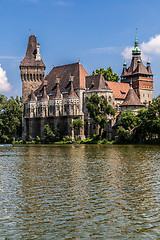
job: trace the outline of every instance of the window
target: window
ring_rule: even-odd
[[[109,96],[108,100],[110,103],[112,99],[111,96]]]

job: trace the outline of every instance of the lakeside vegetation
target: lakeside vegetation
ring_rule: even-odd
[[[22,133],[22,98],[17,96],[16,98],[12,97],[8,99],[6,96],[2,95],[0,95],[0,143],[11,143],[14,139],[19,138],[21,137]]]
[[[131,144],[138,143],[160,143],[160,98],[155,98],[157,99],[153,99],[152,104],[149,105],[146,109],[140,110],[138,111],[137,115],[134,114],[130,111],[125,111],[121,112],[119,119],[118,133],[118,137],[117,142],[120,143],[133,143]]]
[[[88,110],[92,116],[91,116],[98,125],[100,130],[98,135],[94,135],[91,139],[77,140],[72,140],[70,136],[64,136],[60,134],[54,134],[49,125],[45,125],[44,132],[44,138],[42,141],[38,135],[35,140],[30,136],[24,140],[21,140],[22,130],[22,99],[17,97],[15,98],[11,97],[9,99],[3,95],[0,95],[0,143],[3,144],[7,143],[20,144],[87,144],[152,144],[160,144],[160,98],[153,99],[152,104],[145,109],[138,111],[138,114],[136,115],[129,111],[124,111],[119,115],[119,119],[117,123],[117,127],[118,137],[113,141],[108,141],[104,136],[105,129],[107,122],[107,115],[114,116],[114,111],[104,98],[94,94],[90,98],[87,104]],[[70,127],[74,130],[75,137],[77,136],[81,127],[83,126],[83,121],[80,119],[75,119]]]

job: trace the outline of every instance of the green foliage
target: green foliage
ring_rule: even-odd
[[[139,143],[146,142],[153,142],[151,141],[158,143],[158,139],[160,138],[160,99],[156,98],[158,99],[153,99],[153,101],[151,105],[149,105],[147,109],[140,110],[136,116],[131,112],[127,112],[125,111],[121,113],[120,118],[121,125],[118,129],[119,137],[118,141],[119,140],[122,142],[141,142]]]
[[[20,137],[22,133],[22,101],[21,97],[19,100],[18,95],[16,98],[10,97],[12,98],[8,99],[3,95],[0,95],[0,142],[3,143],[8,143],[12,142],[14,138]]]
[[[78,118],[74,120],[70,126],[71,129],[78,130],[83,127],[83,120],[79,118]]]
[[[72,140],[71,136],[64,136],[63,139],[64,142],[72,141]]]
[[[115,112],[111,105],[108,104],[107,99],[102,96],[100,98],[97,94],[93,94],[89,99],[86,105],[87,108],[90,114],[90,116],[95,122],[97,124],[100,126],[99,133],[100,136],[102,131],[106,127],[107,123],[107,115],[115,116]]]
[[[117,143],[129,143],[130,142],[130,138],[129,131],[124,128],[125,127],[119,126],[118,129],[119,139],[118,137]]]
[[[48,124],[46,124],[44,128],[44,132],[45,142],[47,143],[51,143],[55,142],[55,134],[53,134],[53,132]]]
[[[37,136],[36,139],[35,143],[37,144],[41,143],[41,140],[39,136]]]
[[[104,68],[96,69],[96,73],[95,74],[94,70],[92,74],[94,75],[98,74],[102,74],[105,79],[105,80],[114,82],[118,82],[120,78],[119,77],[116,73],[113,73],[113,71],[111,67],[109,67],[106,71]]]
[[[121,123],[124,128],[124,129],[131,130],[136,126],[136,116],[130,111],[123,111],[120,115],[120,119]]]
[[[148,139],[152,139],[153,137],[154,136],[158,134],[159,136],[160,134],[160,119],[159,110],[157,107],[157,105],[151,104],[148,108],[144,110],[140,110],[138,113],[137,118],[137,133],[140,137],[142,141],[144,141]]]
[[[94,135],[91,139],[87,138],[83,140],[80,141],[80,144],[112,144],[113,142],[114,141],[111,142],[106,139],[105,138],[101,140],[99,137],[99,135],[94,134]]]
[[[55,130],[55,140],[57,141],[61,141],[63,139],[65,130],[65,125],[62,123],[60,122],[56,125]]]

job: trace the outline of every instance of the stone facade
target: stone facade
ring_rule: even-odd
[[[152,99],[152,94],[153,76],[149,67],[147,68],[150,73],[148,76],[143,76],[142,71],[135,75],[124,66],[121,81],[120,83],[110,82],[106,81],[101,74],[97,75],[89,75],[80,63],[80,62],[71,64],[53,67],[49,74],[44,77],[45,66],[40,56],[39,49],[40,45],[37,43],[36,36],[31,35],[29,38],[26,54],[20,65],[22,84],[23,114],[23,138],[31,136],[35,139],[38,135],[42,140],[44,137],[44,126],[48,123],[55,134],[68,135],[75,139],[75,132],[70,127],[71,123],[78,118],[83,119],[84,125],[77,134],[79,139],[92,136],[99,133],[99,128],[90,117],[90,116],[86,107],[86,103],[92,94],[97,94],[106,98],[109,104],[116,110],[116,114],[114,118],[108,117],[108,122],[106,130],[106,136],[110,141],[112,137],[112,127],[115,123],[119,112],[125,109],[130,109],[134,111],[145,106],[141,101],[149,103]],[[128,84],[132,78],[133,88]],[[132,60],[132,62],[135,61],[135,55]],[[133,74],[137,78],[133,80]]]
[[[137,35],[135,41],[135,46],[133,50],[132,51],[132,58],[130,66],[127,69],[126,64],[125,62],[123,65],[123,69],[121,77],[121,82],[124,83],[130,83],[132,80],[132,86],[140,100],[143,103],[147,106],[148,105],[152,102],[153,92],[153,73],[152,73],[149,60],[148,60],[146,68],[144,65],[143,65],[141,57],[141,51],[138,46],[138,44]]]
[[[45,65],[42,60],[39,52],[40,44],[37,43],[36,36],[34,35],[30,35],[29,38],[26,54],[24,58],[20,64],[21,77],[22,83],[22,101],[24,102],[28,99],[28,95],[31,93],[31,89],[33,89],[35,91],[41,84],[44,78],[45,72]]]

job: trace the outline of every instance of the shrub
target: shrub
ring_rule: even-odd
[[[48,124],[46,126],[45,124],[44,131],[45,143],[51,143],[55,142],[55,135]]]
[[[72,140],[71,136],[64,136],[63,139],[64,142],[72,141]]]
[[[41,141],[39,136],[37,136],[36,139],[35,143],[36,141],[36,144],[39,144]]]

